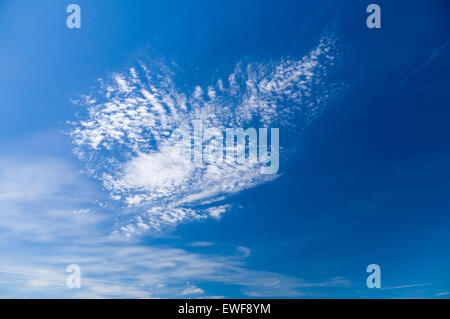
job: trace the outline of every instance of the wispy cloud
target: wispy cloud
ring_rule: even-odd
[[[64,160],[51,157],[39,157],[29,156],[25,158],[20,155],[6,158],[0,158],[0,221],[1,237],[7,238],[11,236],[34,242],[43,241],[63,240],[65,238],[82,237],[89,234],[91,236],[98,232],[94,225],[105,219],[105,215],[99,212],[101,208],[95,204],[98,193],[92,185]],[[88,208],[92,206],[92,211]]]
[[[190,285],[184,289],[183,290],[180,294],[180,295],[184,296],[191,295],[200,295],[204,293],[204,290],[200,288],[193,285]]]
[[[205,247],[212,246],[215,244],[211,242],[199,241],[195,241],[197,242],[193,242],[189,244],[189,246],[196,247]]]
[[[163,247],[126,246],[122,245],[85,245],[76,248],[68,245],[62,245],[43,260],[37,256],[28,259],[27,267],[14,265],[11,260],[4,263],[0,270],[0,278],[7,279],[8,283],[24,295],[44,291],[64,296],[73,296],[86,298],[95,297],[126,297],[157,298],[172,297],[178,295],[197,295],[205,293],[204,289],[197,287],[203,283],[218,283],[240,287],[243,293],[250,296],[303,296],[302,288],[319,287],[347,287],[349,282],[341,278],[324,282],[310,283],[294,277],[286,276],[271,272],[250,270],[242,263],[232,257],[191,253],[185,250]],[[82,288],[78,290],[71,290],[65,287],[66,276],[65,267],[73,262],[79,264],[82,272]]]
[[[331,285],[346,287],[347,282],[331,279],[324,282],[308,282],[302,279],[272,272],[251,269],[242,257],[235,254],[227,255],[215,249],[200,253],[189,251],[204,247],[213,246],[213,242],[191,242],[182,249],[171,246],[150,246],[139,241],[118,241],[111,233],[115,222],[110,218],[118,212],[117,207],[105,206],[94,200],[101,195],[74,167],[61,159],[53,157],[29,157],[16,156],[1,159],[0,171],[3,177],[0,188],[14,190],[15,195],[0,199],[0,224],[2,240],[0,246],[0,295],[7,297],[33,297],[126,298],[161,298],[178,296],[203,297],[215,292],[205,288],[215,284],[231,286],[241,290],[244,295],[280,296],[301,296],[308,287],[320,288]],[[81,267],[82,289],[67,289],[66,284],[66,269],[69,264],[77,264]],[[245,256],[249,256],[250,250],[242,246],[237,249]],[[21,173],[8,175],[6,168]],[[219,206],[213,206],[216,215],[220,215],[217,211]]]
[[[246,257],[250,256],[251,252],[252,251],[248,248],[243,246],[239,246],[238,245],[237,250],[242,253],[244,257]]]
[[[450,295],[450,292],[441,292],[439,293],[435,294],[438,296]]]
[[[432,283],[422,283],[420,284],[401,285],[397,286],[383,287],[379,289],[386,290],[402,289],[407,288],[420,287],[425,286],[432,285]]]
[[[119,231],[128,235],[153,230],[159,230],[185,222],[213,217],[218,218],[233,207],[226,205],[215,206],[214,201],[275,179],[278,175],[260,175],[261,163],[210,163],[200,167],[184,160],[178,144],[169,138],[174,129],[191,132],[193,120],[202,120],[205,127],[213,127],[224,131],[228,127],[242,127],[253,125],[264,127],[284,127],[284,134],[295,133],[309,125],[335,97],[341,87],[331,84],[327,86],[327,75],[338,56],[334,35],[324,35],[309,53],[301,59],[284,59],[278,62],[237,64],[234,72],[225,79],[218,79],[208,87],[192,86],[191,90],[178,88],[173,81],[174,73],[165,65],[158,63],[141,64],[122,74],[114,74],[110,80],[101,81],[101,88],[97,91],[75,102],[86,107],[87,114],[82,114],[77,122],[73,123],[71,134],[75,145],[75,152],[86,164],[90,173],[101,181],[114,199],[122,202],[135,212],[133,217],[124,221]]]

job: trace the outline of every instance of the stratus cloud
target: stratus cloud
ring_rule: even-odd
[[[175,129],[191,132],[193,120],[202,120],[204,128],[213,127],[223,131],[228,127],[279,127],[286,135],[308,126],[334,97],[337,89],[327,84],[327,74],[337,58],[336,41],[332,35],[328,35],[321,38],[317,46],[300,60],[286,59],[277,62],[238,64],[226,81],[220,79],[206,88],[198,86],[186,91],[176,87],[168,67],[163,65],[140,65],[123,74],[114,74],[110,81],[101,81],[100,90],[75,102],[87,107],[87,114],[82,114],[77,122],[72,123],[71,135],[75,145],[75,152],[86,164],[89,172],[103,183],[113,199],[121,201],[131,209],[136,208],[136,215],[124,222],[121,230],[129,234],[151,229],[161,229],[191,220],[198,220],[211,217],[217,218],[231,208],[230,206],[214,206],[214,201],[275,179],[278,175],[261,175],[261,163],[209,163],[200,167],[182,159],[179,145],[169,138]]]

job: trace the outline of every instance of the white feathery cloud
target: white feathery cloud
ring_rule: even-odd
[[[281,127],[283,134],[305,128],[333,99],[339,90],[339,86],[327,86],[327,75],[338,55],[336,41],[332,34],[321,38],[317,46],[300,60],[284,59],[279,62],[238,64],[226,83],[221,78],[204,90],[199,85],[190,91],[183,92],[175,85],[167,66],[151,66],[142,64],[122,74],[114,73],[112,84],[102,80],[99,91],[81,98],[76,103],[85,106],[86,110],[72,126],[71,135],[75,145],[75,153],[86,163],[88,171],[103,183],[113,199],[121,201],[136,212],[134,217],[125,221],[120,229],[129,235],[142,232],[147,229],[161,229],[191,220],[199,220],[210,217],[218,218],[233,207],[224,205],[214,206],[215,201],[276,179],[279,175],[263,175],[260,171],[262,163],[206,163],[202,166],[195,165],[181,156],[179,144],[169,138],[176,129],[191,133],[193,120],[202,120],[204,129],[213,127],[223,131],[229,127]],[[204,203],[208,203],[207,207],[198,207]]]

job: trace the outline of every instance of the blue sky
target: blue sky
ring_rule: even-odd
[[[449,75],[450,68],[449,5],[444,1],[377,1],[382,10],[382,29],[368,29],[365,24],[368,1],[190,1],[4,1],[0,1],[0,98],[0,297],[113,298],[269,298],[448,298],[450,294],[450,224],[448,192],[449,186]],[[277,127],[280,131],[280,168],[277,175],[262,176],[256,166],[210,166],[203,172],[180,164],[165,141],[172,130],[198,118],[209,119],[218,127]],[[66,6],[77,2],[82,11],[82,29],[66,28]],[[66,288],[66,268],[70,264],[78,264],[83,272],[81,289]],[[366,283],[368,264],[381,265],[381,289],[368,289]]]

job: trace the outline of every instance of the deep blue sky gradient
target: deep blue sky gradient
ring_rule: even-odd
[[[177,83],[181,85],[206,85],[214,78],[231,73],[236,63],[244,60],[261,61],[286,57],[301,58],[309,51],[326,26],[334,25],[343,56],[332,76],[350,88],[334,103],[299,138],[299,153],[283,167],[283,176],[274,182],[245,191],[227,200],[238,207],[219,222],[210,221],[180,225],[171,238],[145,238],[147,245],[177,245],[198,240],[216,242],[216,252],[226,253],[230,246],[244,244],[253,250],[247,261],[249,267],[317,281],[338,275],[353,282],[350,288],[329,287],[306,296],[341,297],[436,297],[437,293],[450,290],[450,142],[450,5],[445,1],[374,1],[382,7],[382,29],[370,30],[365,25],[367,1],[158,1],[76,0],[82,9],[82,29],[73,31],[65,27],[65,8],[72,1],[4,1],[0,2],[0,148],[40,131],[65,129],[66,121],[74,119],[75,108],[70,101],[96,85],[99,77],[122,70],[139,59],[161,57],[178,65]],[[383,287],[428,284],[409,288],[371,290],[366,287],[365,267],[372,262],[381,265]],[[239,288],[210,282],[202,287],[228,297],[244,297]],[[62,137],[61,151],[70,161],[77,162],[70,152],[68,137]],[[49,152],[59,152],[48,145]],[[212,249],[197,247],[197,251]]]

